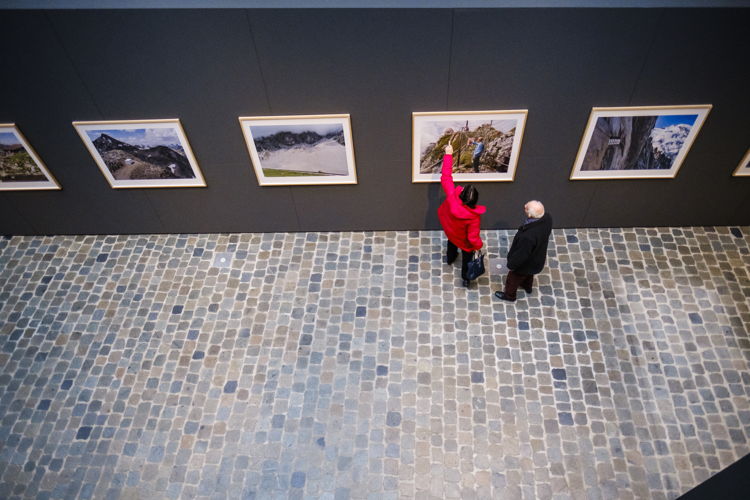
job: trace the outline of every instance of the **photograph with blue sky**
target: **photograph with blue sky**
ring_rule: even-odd
[[[675,176],[711,106],[703,105],[680,108],[671,106],[660,109],[656,107],[643,108],[594,108],[570,179],[657,177],[666,178]],[[628,115],[630,109],[635,112]]]
[[[36,187],[43,188],[52,186],[45,174],[30,153],[27,147],[12,127],[0,127],[0,183],[2,191],[9,185],[24,185],[30,188],[32,183]]]
[[[437,120],[435,121],[425,121],[421,123],[421,143],[425,148],[429,146],[429,143],[433,143],[444,134],[447,129],[457,130],[466,126],[467,120]],[[490,124],[495,129],[505,134],[517,125],[517,120],[493,120],[482,119],[478,120],[468,120],[468,126],[469,130],[474,130],[478,127]]]
[[[659,116],[655,124],[655,128],[665,128],[672,125],[683,124],[690,126],[694,124],[698,117],[697,113],[690,115],[665,115]]]
[[[117,129],[90,129],[86,130],[86,134],[92,141],[98,138],[102,133],[110,136],[117,140],[133,145],[151,147],[163,145],[168,145],[181,144],[177,131],[173,128],[163,128],[158,128]]]
[[[11,132],[4,132],[0,131],[0,144],[7,146],[12,145],[20,144],[21,142],[15,134]]]

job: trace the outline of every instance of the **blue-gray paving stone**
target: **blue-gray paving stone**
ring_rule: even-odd
[[[558,415],[559,423],[562,425],[573,425],[574,423],[572,414],[568,412],[560,412]]]
[[[76,439],[79,439],[84,440],[88,439],[90,434],[91,434],[92,428],[93,427],[88,426],[84,426],[79,428],[76,435]]]
[[[294,488],[303,488],[305,484],[306,480],[306,476],[304,472],[297,471],[292,474],[291,479],[291,486]]]
[[[395,427],[401,424],[401,413],[392,411],[387,413],[386,420],[386,424],[391,427]]]

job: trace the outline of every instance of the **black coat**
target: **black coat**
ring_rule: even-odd
[[[549,238],[552,228],[552,217],[546,212],[543,217],[533,222],[520,226],[514,238],[507,256],[507,264],[508,268],[520,274],[537,274],[543,269],[546,259]]]

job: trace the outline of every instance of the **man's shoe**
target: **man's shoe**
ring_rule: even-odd
[[[532,292],[532,288],[524,288],[524,290],[527,294],[531,294]]]
[[[494,295],[498,298],[505,301],[511,302],[515,302],[517,300],[514,298],[510,298],[502,291],[496,291]]]
[[[467,288],[471,287],[470,286],[470,280],[463,279],[463,286]]]

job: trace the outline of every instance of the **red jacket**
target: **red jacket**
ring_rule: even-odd
[[[480,249],[483,245],[480,235],[480,215],[486,212],[486,207],[478,205],[473,209],[463,204],[459,195],[463,188],[454,185],[452,175],[453,156],[446,154],[443,158],[441,184],[446,194],[446,199],[438,209],[438,216],[444,231],[449,240],[455,245],[465,251],[472,251]]]

